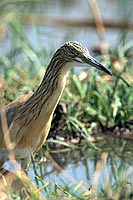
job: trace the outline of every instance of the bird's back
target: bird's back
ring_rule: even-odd
[[[8,149],[6,147],[4,139],[4,135],[5,133],[3,131],[5,127],[3,126],[8,126],[6,127],[10,128],[10,126],[14,120],[17,115],[17,114],[19,111],[19,109],[24,103],[26,101],[30,98],[32,94],[31,93],[20,97],[3,108],[0,112],[0,168],[1,168],[5,161],[8,160]]]
[[[3,126],[7,126],[9,128],[11,124],[15,118],[18,113],[20,108],[24,103],[25,102],[31,97],[32,93],[25,95],[20,97],[14,101],[10,103],[6,106],[0,111],[0,147],[1,149],[4,145],[5,147],[4,143],[3,130]],[[1,119],[3,118],[3,116],[6,116],[6,118],[4,117],[5,119]],[[4,123],[1,122],[4,121]],[[3,114],[4,112],[4,115]]]

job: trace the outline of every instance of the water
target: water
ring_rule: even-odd
[[[71,40],[75,40],[79,41],[85,45],[86,45],[91,51],[92,47],[99,46],[99,37],[95,28],[87,27],[82,27],[78,28],[78,27],[59,26],[45,25],[46,24],[35,25],[33,24],[29,25],[26,23],[27,25],[23,24],[23,27],[30,43],[35,50],[41,50],[45,48],[49,53],[51,57],[53,50],[57,49],[64,41]],[[60,0],[56,1],[50,0],[51,1],[44,1],[34,2],[31,5],[31,1],[25,3],[23,2],[18,5],[16,4],[8,4],[4,7],[5,11],[10,11],[14,9],[17,13],[24,14],[24,13],[32,15],[36,14],[37,15],[43,15],[49,17],[55,17],[69,19],[73,20],[74,19],[86,19],[91,20],[92,16],[91,11],[89,7],[88,0],[80,1],[82,0],[64,1]],[[131,22],[133,18],[133,14],[131,9],[132,7],[132,1],[130,0],[125,1],[123,0],[116,1],[108,0],[109,1],[102,0],[98,0],[97,2],[100,9],[101,14],[102,18],[108,20],[108,19],[116,21],[129,21]],[[124,31],[119,29],[106,29],[105,37],[107,42],[109,46],[116,44],[120,35]],[[4,54],[12,48],[11,44],[12,38],[13,40],[11,31],[7,31],[7,37],[3,38],[0,42],[0,53]],[[127,34],[130,40],[132,33]],[[20,39],[17,44],[20,45]]]
[[[71,186],[77,185],[78,183],[82,182],[83,187],[88,188],[92,185],[96,185],[97,190],[104,189],[106,188],[107,183],[115,187],[115,183],[121,180],[126,181],[126,185],[129,190],[131,189],[131,185],[133,182],[133,159],[132,155],[133,147],[133,141],[118,139],[111,137],[106,138],[108,139],[96,143],[96,147],[100,149],[93,149],[88,145],[82,145],[75,149],[68,148],[62,149],[58,146],[57,150],[54,144],[53,154],[51,152],[49,159],[45,158],[41,165],[37,163],[38,157],[36,161],[37,176],[41,177],[46,182],[50,183],[54,187],[55,183],[61,186],[65,184],[71,184]],[[33,182],[35,182],[35,173],[32,164],[28,173]],[[127,169],[129,171],[128,176],[126,173]],[[41,187],[40,183],[39,184]]]
[[[83,27],[79,28],[78,27],[58,26],[54,26],[49,25],[45,26],[38,26],[38,31],[40,34],[40,42],[39,47],[46,47],[49,51],[51,46],[54,50],[64,42],[64,41],[69,40],[76,40],[81,42],[86,45],[90,49],[95,46],[99,45],[99,37],[95,28],[88,27],[88,28]],[[48,3],[43,4],[43,5],[40,9],[38,5],[38,13],[42,13],[45,9],[45,15],[51,17],[56,17],[68,19],[86,19],[91,20],[92,16],[91,11],[89,7],[88,0],[80,1],[82,0],[66,1],[62,1],[65,2],[64,4],[59,0],[57,1],[45,1]],[[102,0],[97,1],[97,2],[103,19],[117,21],[132,21],[131,1],[129,0],[125,2],[126,1],[114,1],[110,0],[108,1]],[[106,29],[105,37],[109,45],[113,45],[117,42],[119,35],[123,32],[119,29]],[[30,27],[30,32],[28,32],[28,35],[31,40],[32,44],[36,45],[35,41],[36,33],[32,31],[31,26]],[[32,37],[29,36],[31,36],[31,31],[32,32]]]

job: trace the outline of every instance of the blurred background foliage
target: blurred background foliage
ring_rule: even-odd
[[[90,141],[89,134],[100,132],[111,133],[119,135],[124,134],[124,137],[133,138],[133,64],[132,66],[133,53],[132,48],[133,14],[132,10],[133,6],[133,1],[129,0],[99,0],[95,1],[87,0],[16,0],[1,0],[0,3],[0,106],[1,108],[21,95],[24,95],[30,92],[34,92],[42,80],[46,67],[54,52],[61,44],[68,40],[76,40],[84,44],[91,51],[89,52],[113,72],[113,78],[93,69],[85,68],[86,69],[76,68],[72,69],[69,74],[66,87],[61,99],[61,101],[65,106],[65,110],[61,115],[61,119],[57,117],[58,124],[54,121],[49,137],[59,137],[58,141],[48,140],[45,149],[53,148],[49,145],[52,143],[59,148],[61,144],[69,149],[69,153],[64,152],[63,159],[61,153],[56,154],[59,164],[64,166],[63,160],[64,156],[68,154],[68,161],[65,165],[65,167],[73,161],[77,164],[82,157],[83,164],[87,170],[88,162],[94,162],[94,168],[93,173],[97,172],[97,165],[101,164],[102,155],[107,165],[112,169],[110,177],[114,176],[114,182],[110,182],[110,191],[105,183],[104,187],[100,190],[95,199],[107,199],[114,195],[115,199],[128,199],[132,186],[132,178],[123,179],[123,171],[127,170],[132,163],[132,147],[125,141],[124,143],[111,140],[109,136],[100,143],[93,145]],[[83,196],[77,192],[80,184],[74,187],[62,180],[64,188],[44,189],[44,192],[48,198],[56,199],[57,197],[69,199],[88,199],[88,197]],[[39,186],[45,184],[42,176],[42,170],[47,171],[48,168],[45,162],[41,160],[42,158],[43,147],[38,154],[39,160],[36,165],[33,161],[32,165],[36,178],[39,183]],[[93,147],[91,150],[83,145],[82,149],[78,146],[60,140],[63,135],[65,139],[81,138],[85,138],[89,147]],[[71,148],[76,150],[74,156],[71,152]],[[81,156],[77,162],[75,161],[79,154]],[[115,158],[116,152],[118,153],[119,157]],[[123,190],[123,180],[126,185]],[[90,156],[89,161],[85,157]],[[108,154],[103,156],[104,151]],[[123,155],[124,159],[119,161]],[[95,6],[92,2],[96,2]],[[99,168],[98,173],[101,173]]]

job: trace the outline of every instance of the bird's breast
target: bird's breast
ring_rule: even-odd
[[[20,140],[18,144],[17,145],[20,149],[23,148],[27,147],[30,151],[34,152],[38,150],[41,147],[47,136],[51,125],[51,121],[52,117],[50,117],[49,120],[46,121],[45,119],[39,119],[30,123],[28,126],[24,127],[23,126],[22,133],[19,133],[22,135]]]

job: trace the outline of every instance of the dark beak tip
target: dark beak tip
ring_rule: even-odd
[[[112,72],[109,72],[111,71],[106,68],[101,64],[100,63],[101,69],[102,70],[106,73],[111,76],[113,76]]]
[[[113,76],[112,72],[108,71],[108,74],[111,76]]]
[[[107,69],[107,73],[111,76],[113,76],[112,72],[111,71]]]

